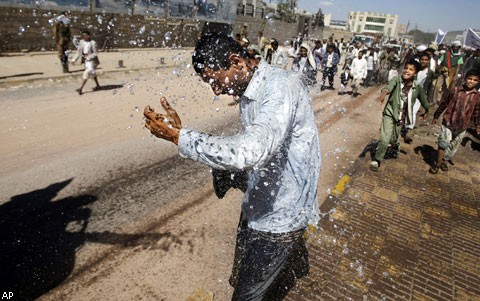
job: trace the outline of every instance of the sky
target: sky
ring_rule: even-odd
[[[299,9],[309,12],[317,12],[320,7],[324,13],[332,13],[332,19],[347,21],[347,16],[349,11],[353,11],[374,12],[398,15],[400,24],[407,24],[410,20],[410,25],[409,30],[417,28],[426,32],[435,32],[439,29],[444,31],[463,30],[467,28],[480,29],[480,0],[420,0],[298,0],[298,5]]]

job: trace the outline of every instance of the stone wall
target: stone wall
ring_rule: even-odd
[[[119,14],[71,11],[70,15],[72,35],[80,35],[82,30],[86,29],[90,31],[94,40],[96,40],[100,48],[104,46],[114,48],[151,47],[193,46],[203,27],[203,21],[157,18],[140,15]],[[60,11],[27,8],[7,7],[0,7],[0,52],[37,51],[43,50],[48,51],[55,49],[51,20]],[[242,16],[237,16],[236,22],[232,25],[234,33],[239,33],[242,26],[247,25],[249,38],[252,44],[256,44],[258,31],[263,31],[265,36],[269,38],[276,38],[281,44],[286,40],[290,40],[299,33],[299,24]],[[322,29],[310,30],[310,37],[317,38],[322,38]]]

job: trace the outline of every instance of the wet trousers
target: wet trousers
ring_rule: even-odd
[[[303,236],[304,230],[280,234],[258,231],[248,228],[247,221],[241,218],[237,232],[237,238],[234,261],[230,283],[234,288],[234,292],[232,297],[232,301],[278,301],[282,300],[294,285],[296,280],[308,274],[308,254]]]
[[[401,131],[402,125],[400,124],[390,116],[383,115],[381,124],[380,135],[380,140],[377,146],[375,153],[375,160],[379,162],[383,160],[387,150],[389,143],[394,147],[399,147],[399,139]]]
[[[453,131],[442,124],[440,134],[438,137],[438,147],[445,150],[444,160],[449,160],[453,158],[466,134],[466,131],[458,130],[460,131]]]

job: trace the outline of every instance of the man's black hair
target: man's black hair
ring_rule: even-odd
[[[407,64],[412,65],[414,66],[417,73],[421,70],[421,66],[419,62],[412,58],[413,59],[408,60],[405,64],[406,67]]]
[[[480,69],[477,68],[473,68],[471,69],[466,72],[465,79],[469,77],[470,76],[475,76],[479,78],[480,80]]]
[[[427,50],[426,50],[422,52],[421,52],[419,56],[417,57],[420,59],[425,56],[429,58],[430,60],[430,56],[427,52]]]
[[[89,31],[88,30],[84,30],[83,29],[82,34],[86,34],[90,36],[91,35]]]
[[[197,73],[201,73],[204,68],[209,68],[214,70],[227,69],[230,67],[229,56],[234,53],[238,54],[242,57],[248,57],[248,55],[240,45],[231,37],[221,33],[209,33],[204,35],[198,40],[192,58],[192,65]]]

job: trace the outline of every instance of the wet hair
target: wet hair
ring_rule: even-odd
[[[475,76],[479,78],[480,80],[480,69],[476,68],[472,68],[474,69],[471,69],[466,72],[465,79],[469,77],[470,76]]]
[[[224,69],[228,69],[230,66],[229,56],[234,53],[246,58],[248,55],[244,49],[231,37],[221,33],[209,33],[202,36],[197,42],[192,58],[192,65],[197,73],[202,73],[204,68],[209,68],[215,70]]]
[[[405,64],[405,66],[408,65],[413,65],[415,68],[416,72],[420,71],[421,67],[420,63],[414,59],[412,59],[408,60]]]
[[[84,30],[83,29],[82,34],[86,34],[90,36],[91,35],[89,31],[88,30]]]

